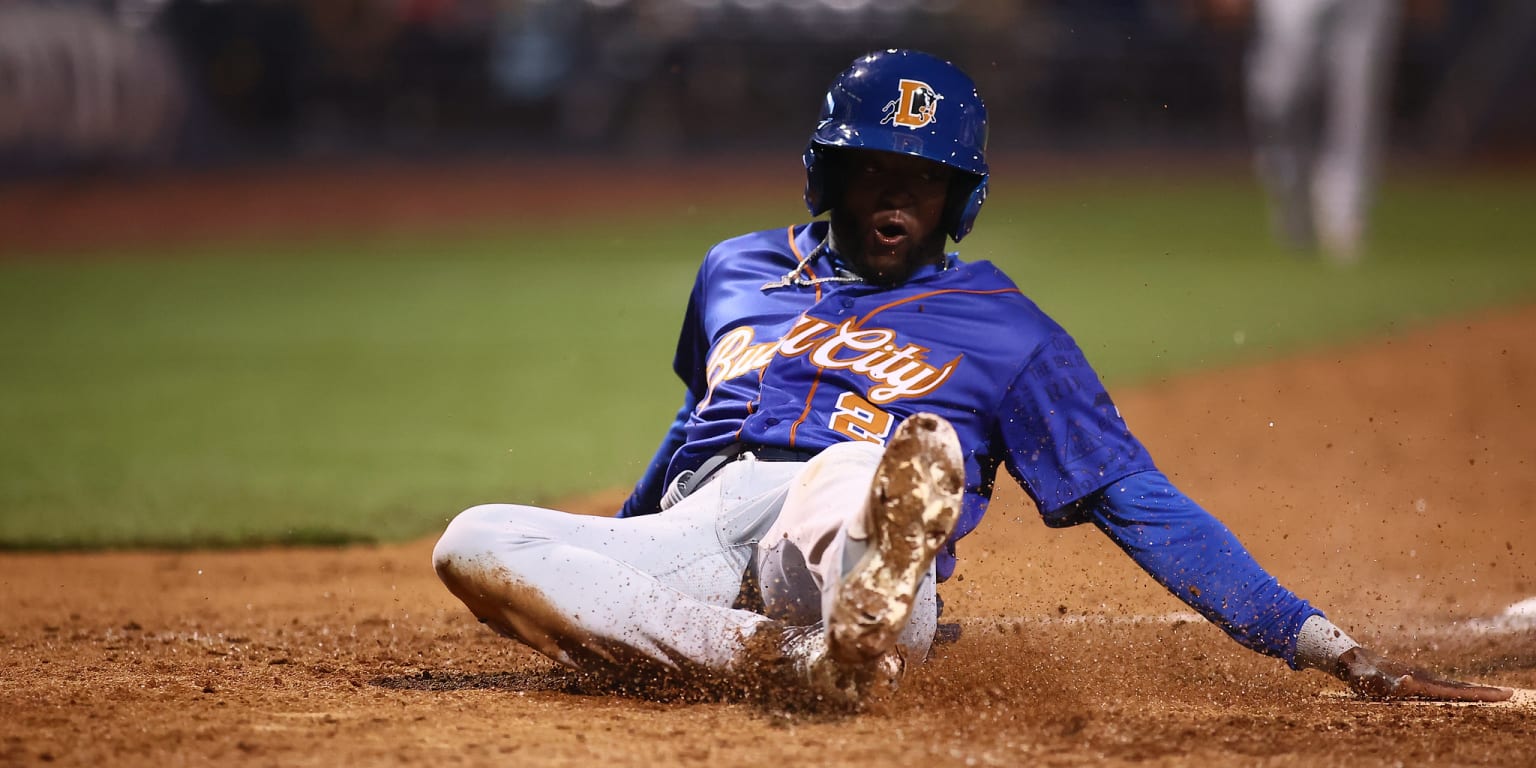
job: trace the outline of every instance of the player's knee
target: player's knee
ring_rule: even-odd
[[[491,538],[488,527],[493,525],[497,505],[481,505],[464,510],[451,521],[434,547],[433,556],[434,570],[446,584],[461,578],[464,564],[487,556],[487,544]]]

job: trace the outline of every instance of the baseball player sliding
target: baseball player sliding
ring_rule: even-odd
[[[956,570],[955,542],[979,525],[1001,466],[1024,487],[1050,527],[1092,523],[1175,595],[1252,650],[1340,677],[1362,696],[1502,701],[1511,691],[1438,678],[1372,654],[1258,566],[1228,529],[1171,484],[1130,431],[1075,341],[990,262],[965,262],[944,247],[968,234],[987,195],[987,112],[970,78],[952,64],[916,51],[891,50],[863,56],[833,81],[805,154],[807,207],[830,219],[737,237],[716,245],[703,260],[687,308],[673,366],[687,387],[684,402],[647,472],[614,519],[508,504],[475,506],[454,518],[433,553],[437,574],[482,622],[569,667],[621,677],[662,670],[790,686],[843,707],[895,686],[906,663],[927,657],[940,610],[934,586]]]

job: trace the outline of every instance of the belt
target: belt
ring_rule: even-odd
[[[749,454],[759,461],[778,462],[805,462],[817,455],[820,451],[743,443],[733,443],[703,461],[697,469],[680,473],[674,480],[661,502],[661,509],[665,510],[705,485],[727,464]]]
[[[820,450],[788,448],[773,446],[746,444],[733,444],[732,448],[741,446],[737,453],[751,453],[758,461],[777,462],[796,461],[800,462],[807,461],[819,454]]]

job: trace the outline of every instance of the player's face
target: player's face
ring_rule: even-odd
[[[917,267],[942,262],[945,240],[942,223],[952,171],[949,167],[926,159],[879,151],[853,150],[840,154],[840,191],[831,215],[833,248],[862,278],[882,285],[904,282]]]

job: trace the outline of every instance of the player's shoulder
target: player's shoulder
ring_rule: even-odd
[[[957,287],[959,292],[984,298],[996,311],[1009,314],[1011,319],[1054,325],[1056,323],[1025,292],[1007,273],[990,261],[960,262],[949,283]]]
[[[1000,268],[989,260],[964,261],[955,256],[956,267],[953,271],[955,277],[975,286],[979,289],[997,289],[1000,295],[1006,294],[1009,288],[1022,297],[1022,292],[1015,281]]]
[[[815,247],[814,233],[810,232],[811,223],[750,232],[731,237],[716,243],[705,256],[706,266],[718,266],[727,262],[737,266],[746,266],[758,263],[778,266],[784,263],[797,263],[808,250]]]
[[[953,301],[960,302],[965,312],[976,320],[997,326],[999,330],[993,337],[996,343],[1006,344],[1025,354],[1054,337],[1067,335],[1062,326],[1043,309],[1006,273],[990,261],[961,262],[940,284],[948,288]]]

